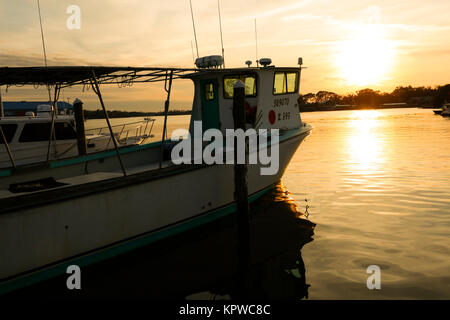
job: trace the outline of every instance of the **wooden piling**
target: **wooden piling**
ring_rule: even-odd
[[[240,292],[243,297],[245,296],[245,285],[249,263],[249,251],[250,231],[249,212],[248,195],[247,172],[247,145],[246,149],[245,164],[237,164],[237,146],[235,143],[234,148],[234,155],[235,163],[234,167],[235,179],[235,197],[237,205],[238,240],[239,280]],[[235,130],[239,129],[246,130],[245,125],[246,121],[245,116],[245,85],[239,80],[234,84],[233,103],[233,114]]]
[[[77,144],[79,155],[86,155],[87,153],[86,139],[85,136],[84,118],[83,103],[79,100],[77,98],[73,104],[74,114],[76,126],[76,130]]]
[[[0,118],[1,118],[5,117],[4,112],[3,99],[2,101],[1,87],[0,89]]]
[[[160,154],[159,169],[161,169],[164,156],[164,149],[167,132],[167,120],[170,102],[170,98],[172,85],[173,75],[173,71],[171,71],[170,74],[166,74],[165,84],[164,88],[167,93],[167,97],[165,102],[164,115],[164,121],[162,137],[161,141]]]

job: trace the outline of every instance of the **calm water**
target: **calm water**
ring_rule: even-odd
[[[304,113],[301,118],[315,127],[311,136],[306,139],[294,156],[282,181],[300,208],[308,204],[309,219],[317,224],[313,241],[302,249],[311,299],[397,298],[450,299],[450,121],[440,116],[435,116],[431,110],[417,109],[390,109],[378,111],[345,111]],[[370,265],[379,265],[381,269],[381,290],[368,290],[366,286],[366,268]]]
[[[258,290],[263,287],[272,293],[265,297],[324,299],[450,299],[450,120],[434,115],[431,110],[417,109],[375,110],[302,113],[303,120],[315,126],[313,132],[303,143],[293,158],[277,190],[261,199],[252,207],[253,211],[264,211],[261,219],[275,219],[274,212],[280,212],[280,220],[287,214],[298,215],[298,210],[304,212],[308,206],[308,219],[316,224],[312,241],[299,239],[309,239],[309,228],[290,228],[290,233],[286,232],[287,224],[272,229],[272,246],[279,249],[277,257],[257,267],[259,278],[252,280]],[[366,268],[370,265],[378,265],[381,269],[381,290],[368,290],[366,286],[367,277]],[[179,126],[187,128],[190,116],[169,117],[169,133]],[[163,119],[157,116],[154,131],[156,139],[161,137]],[[294,258],[286,260],[283,256],[292,253],[292,246],[297,250]],[[88,121],[88,126],[99,126],[99,121]],[[120,123],[123,119],[113,119],[113,123]],[[285,236],[282,242],[276,234]],[[286,282],[290,283],[292,288],[287,290]],[[191,277],[187,274],[183,274],[184,280]],[[198,290],[184,290],[195,294]],[[214,291],[214,286],[209,286],[210,291]],[[221,293],[228,293],[222,287]],[[280,207],[280,201],[286,204]],[[301,279],[300,284],[293,283]]]

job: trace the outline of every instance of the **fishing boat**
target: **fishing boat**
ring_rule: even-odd
[[[112,132],[100,87],[110,84],[163,82],[167,96],[164,105],[164,123],[161,141],[120,147],[114,142],[114,149],[90,154],[82,151],[86,140],[77,135],[78,155],[62,159],[49,159],[43,162],[0,169],[0,294],[31,285],[65,273],[69,265],[86,266],[121,254],[207,223],[235,212],[234,164],[209,163],[195,154],[181,154],[185,162],[179,163],[178,158],[173,158],[173,150],[186,140],[167,139],[167,119],[173,82],[178,79],[191,79],[194,85],[194,92],[188,142],[204,151],[207,147],[203,134],[210,132],[227,134],[234,129],[233,113],[234,87],[242,82],[245,86],[245,102],[247,129],[253,129],[252,134],[262,143],[247,152],[249,157],[272,153],[278,164],[271,174],[263,173],[272,164],[262,161],[248,164],[248,193],[250,203],[270,190],[280,179],[301,142],[310,134],[312,127],[301,120],[298,104],[301,66],[291,67],[274,67],[269,59],[261,59],[258,67],[223,68],[219,58],[211,57],[198,61],[197,68],[88,67],[90,66],[0,68],[0,85],[25,85],[50,87],[56,91],[69,86],[91,86],[102,106],[110,132]],[[1,152],[13,157],[7,136],[0,148]],[[226,155],[235,152],[233,145],[221,148]],[[75,129],[82,125],[75,114]]]

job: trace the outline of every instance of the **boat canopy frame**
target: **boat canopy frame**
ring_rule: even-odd
[[[187,74],[202,71],[201,69],[187,68],[144,67],[120,67],[98,66],[46,66],[41,67],[0,67],[0,86],[19,86],[32,85],[36,87],[43,86],[53,86],[58,85],[61,89],[77,85],[90,86],[94,74],[98,84],[113,84],[126,86],[135,83],[147,83],[165,81],[169,74],[172,73],[172,79],[184,78]]]
[[[159,168],[162,169],[162,163],[164,143],[166,135],[167,118],[168,114],[170,97],[172,86],[172,81],[179,78],[186,78],[187,75],[201,71],[201,69],[185,68],[129,67],[85,66],[46,66],[42,67],[0,67],[0,86],[5,85],[6,87],[31,85],[37,88],[44,86],[49,90],[49,99],[51,100],[50,89],[54,87],[55,92],[53,101],[49,101],[53,106],[51,129],[49,136],[49,140],[47,156],[47,164],[49,161],[52,142],[52,137],[54,138],[54,121],[56,114],[56,107],[59,94],[61,89],[78,85],[83,85],[83,92],[85,87],[91,87],[97,96],[102,107],[103,113],[109,129],[111,137],[113,137],[113,132],[103,98],[100,89],[100,84],[115,84],[121,87],[131,86],[134,83],[145,83],[160,82],[164,81],[164,89],[167,93],[167,97],[164,105],[164,122],[160,155]],[[116,141],[112,139],[116,153],[123,175],[127,175]],[[1,137],[8,152],[12,166],[15,170],[16,165],[8,144],[2,133]]]

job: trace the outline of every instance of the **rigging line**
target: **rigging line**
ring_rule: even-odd
[[[198,45],[196,33],[194,18],[192,6],[192,0],[189,0],[190,2],[191,15],[192,19],[194,35],[196,47],[197,54],[197,58],[199,58]]]
[[[40,27],[43,50],[44,60],[45,67],[47,67],[48,66],[47,61],[46,48],[42,22],[40,6],[40,0],[37,0],[38,11],[39,17]],[[51,94],[50,87],[51,86],[47,85],[48,91],[49,103],[51,100]]]
[[[223,41],[222,26],[221,17],[220,4],[220,0],[217,0],[218,9],[219,19],[220,32],[221,40],[222,54],[223,64],[223,68],[225,68],[224,48]]]
[[[44,61],[46,68],[47,66],[47,60],[46,51],[44,35],[42,23],[41,13],[40,6],[40,0],[37,0],[38,9],[40,25],[41,34],[43,50],[44,57]]]
[[[57,154],[56,151],[56,144],[55,125],[56,111],[57,107],[57,103],[59,99],[61,87],[57,85],[55,85],[55,91],[53,104],[52,113],[51,124],[49,140],[48,147],[47,157],[46,161],[48,162],[50,159],[50,152],[52,144],[52,140],[53,138],[55,156],[55,158]],[[50,87],[49,90],[50,92]]]
[[[190,41],[191,47],[193,62],[194,66],[195,64],[195,57],[194,53],[192,40]]]

